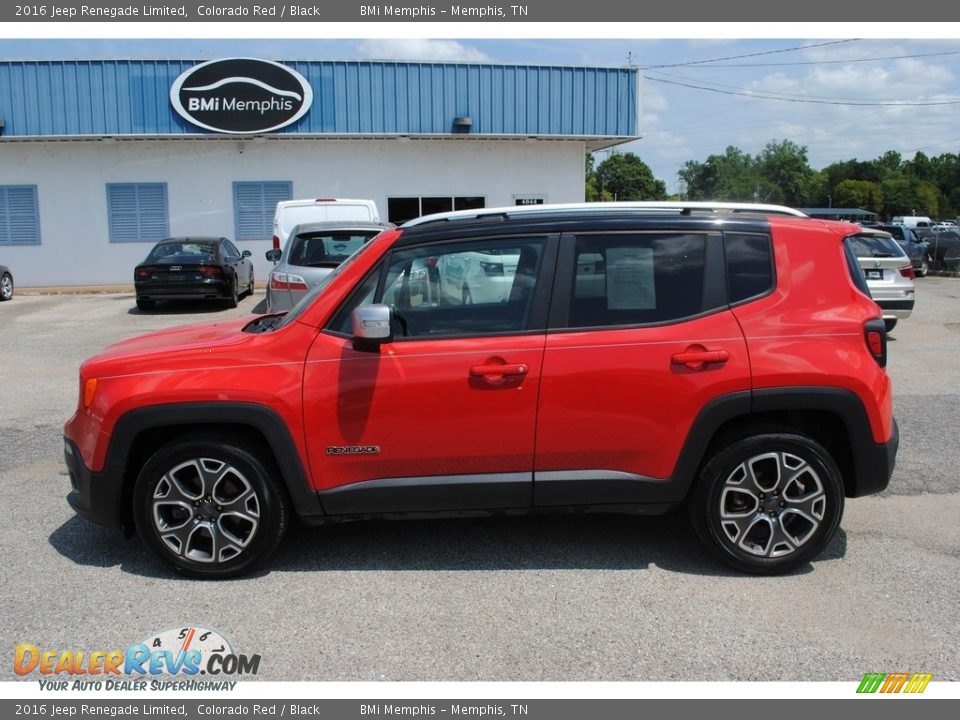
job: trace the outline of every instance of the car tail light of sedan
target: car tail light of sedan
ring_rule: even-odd
[[[199,274],[205,279],[222,278],[223,276],[223,269],[218,266],[200,266],[198,269]]]
[[[279,272],[274,272],[270,274],[270,287],[274,290],[293,290],[306,291],[308,288],[306,282],[302,277],[297,275]]]
[[[135,280],[149,280],[156,272],[154,268],[137,268],[135,271]]]

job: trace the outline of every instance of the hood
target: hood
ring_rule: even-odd
[[[234,347],[249,342],[254,335],[242,332],[243,328],[252,322],[255,318],[242,318],[234,320],[176,327],[149,333],[121,341],[109,346],[99,354],[89,359],[87,363],[95,363],[108,360],[135,359],[139,362],[147,362],[156,361],[157,357],[163,355],[178,355],[203,351],[213,353],[218,350]]]

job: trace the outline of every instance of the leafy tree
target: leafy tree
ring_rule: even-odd
[[[760,175],[770,189],[764,200],[794,206],[806,205],[810,192],[813,174],[807,159],[807,148],[788,140],[769,142],[758,158],[758,167]]]
[[[609,193],[615,200],[661,200],[666,198],[666,186],[664,182],[655,178],[650,168],[636,155],[630,152],[621,154],[612,154],[598,165],[595,172],[601,196]]]
[[[585,200],[589,202],[603,201],[612,200],[612,195],[608,192],[601,193],[599,182],[595,169],[595,158],[592,153],[587,153],[585,160]]]
[[[848,179],[841,182],[834,188],[833,195],[834,205],[838,207],[851,207],[863,209],[878,213],[882,212],[884,203],[883,187],[878,183],[869,181]]]
[[[759,179],[753,158],[735,146],[728,146],[723,155],[710,155],[705,162],[688,161],[678,173],[678,177],[686,184],[688,198],[694,200],[743,201],[753,200],[757,194]]]

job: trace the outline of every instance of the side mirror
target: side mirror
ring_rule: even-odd
[[[377,351],[381,344],[392,342],[393,336],[391,325],[391,310],[388,305],[380,304],[358,306],[352,313],[353,340],[354,348],[358,350],[369,351]]]
[[[265,256],[267,260],[272,262],[277,263],[280,259],[282,252],[280,249],[273,249],[266,251]]]
[[[252,256],[252,252],[249,250],[243,250],[241,256],[241,257],[245,258],[250,257]]]

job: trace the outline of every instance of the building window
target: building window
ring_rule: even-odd
[[[40,244],[38,199],[36,185],[13,185],[11,186],[0,186],[0,245],[17,245]]]
[[[109,242],[153,242],[169,237],[167,187],[166,183],[107,183],[107,195]]]
[[[272,234],[272,225],[277,202],[292,199],[292,181],[255,182],[233,182],[234,213],[235,227],[234,232],[236,240],[268,240]]]
[[[398,225],[407,221],[424,215],[447,212],[454,210],[480,209],[485,207],[485,198],[480,196],[464,196],[460,197],[440,196],[424,196],[420,197],[398,197],[388,198],[388,221]]]

